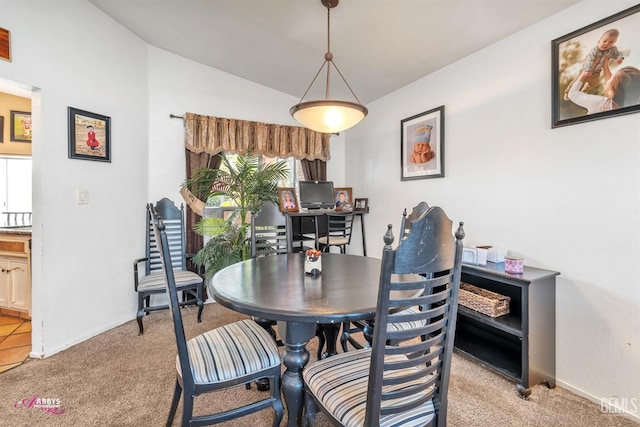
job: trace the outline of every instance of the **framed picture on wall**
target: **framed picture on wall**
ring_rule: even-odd
[[[296,195],[295,188],[289,187],[279,187],[277,190],[280,209],[283,212],[299,212],[299,206],[298,201]]]
[[[32,125],[31,116],[30,112],[15,111],[11,110],[10,113],[10,140],[18,142],[31,142],[32,137],[31,130]]]
[[[110,117],[78,109],[72,107],[68,107],[68,158],[107,162],[111,162],[110,123]]]
[[[420,179],[444,177],[444,105],[401,120],[401,181]]]
[[[348,209],[350,205],[351,207],[353,202],[352,195],[352,187],[335,187],[334,190],[334,196],[335,206],[336,210],[342,210],[346,206]]]
[[[11,61],[10,48],[10,34],[9,30],[0,27],[0,58],[1,58],[7,61]]]
[[[632,113],[640,111],[640,4],[558,38],[552,41],[552,128]]]

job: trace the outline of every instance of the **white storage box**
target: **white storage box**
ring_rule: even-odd
[[[505,258],[507,254],[507,249],[505,248],[496,247],[487,245],[477,246],[478,248],[482,248],[487,250],[487,261],[495,263],[500,263],[505,262]]]
[[[464,247],[463,249],[462,262],[467,264],[480,265],[484,266],[487,262],[487,257],[488,253],[487,249],[476,247]]]

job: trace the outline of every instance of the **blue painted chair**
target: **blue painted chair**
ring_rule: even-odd
[[[186,339],[178,295],[175,272],[172,265],[169,239],[163,219],[153,210],[153,206],[149,205],[150,212],[153,219],[153,229],[160,256],[162,272],[166,280],[165,285],[172,317],[178,353],[176,359],[177,374],[173,397],[166,425],[171,426],[182,396],[183,409],[181,426],[200,426],[220,423],[269,408],[274,409],[273,427],[280,426],[284,413],[280,390],[281,360],[277,347],[271,336],[251,319],[237,321],[211,330],[186,341]],[[194,398],[202,394],[217,391],[224,391],[263,378],[268,378],[271,392],[267,397],[242,406],[220,412],[194,416]]]
[[[408,233],[396,250],[392,248],[393,236],[390,225],[385,236],[372,347],[339,354],[307,365],[303,371],[306,417],[311,426],[315,425],[315,414],[319,408],[334,425],[357,426],[446,426],[447,397],[456,321],[464,231],[461,223],[453,238],[452,222],[439,207],[432,207],[424,215],[408,224]],[[398,298],[397,291],[415,291],[415,296]],[[420,307],[415,312],[407,313],[406,307]],[[404,327],[389,327],[400,324]]]

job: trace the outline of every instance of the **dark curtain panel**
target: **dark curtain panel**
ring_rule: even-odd
[[[326,162],[320,159],[312,160],[303,159],[301,162],[304,176],[306,180],[323,181],[327,179],[326,168]]]
[[[186,171],[187,179],[191,178],[194,171],[199,168],[205,168],[218,169],[221,163],[221,159],[219,155],[211,155],[205,152],[199,153],[194,153],[186,149]],[[186,208],[186,252],[192,254],[197,253],[203,246],[203,237],[195,233],[193,230],[194,225],[200,220],[200,216],[194,212],[191,208]]]

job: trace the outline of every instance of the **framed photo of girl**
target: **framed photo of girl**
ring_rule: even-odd
[[[444,105],[402,120],[401,121],[401,181],[432,178],[444,177]]]
[[[295,188],[285,187],[279,187],[277,190],[278,198],[281,212],[299,212],[299,206],[298,201],[296,195]]]
[[[640,111],[640,4],[632,7],[563,36],[552,41],[552,128],[633,113]]]

